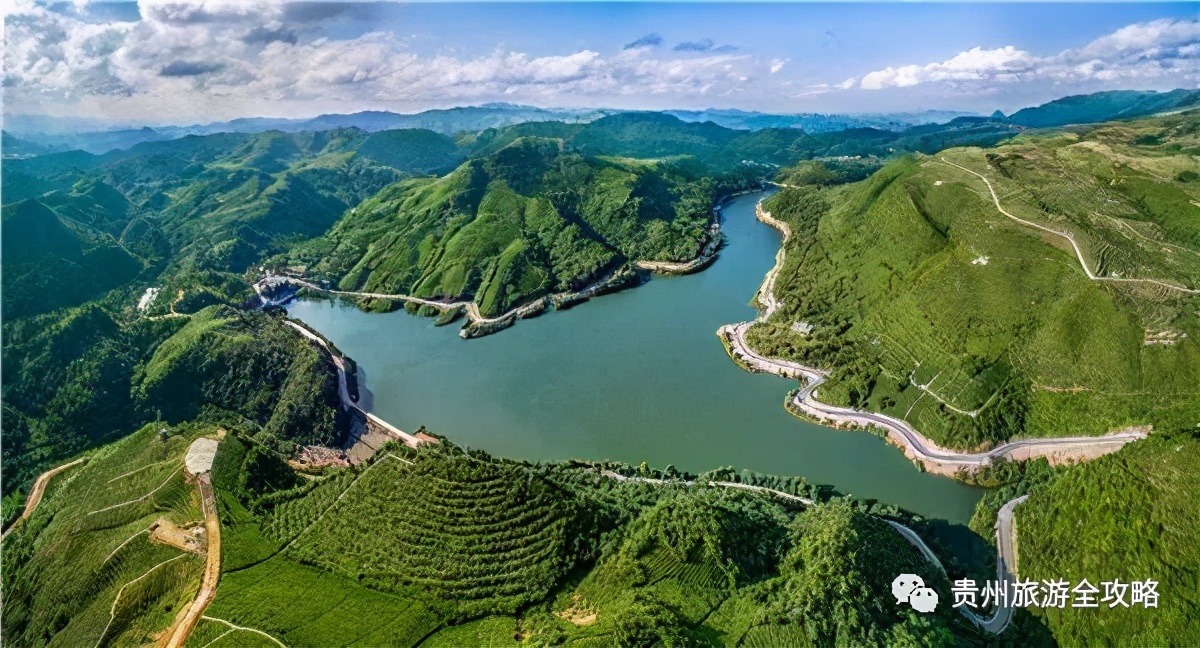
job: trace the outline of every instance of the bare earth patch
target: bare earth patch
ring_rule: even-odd
[[[580,599],[580,595],[577,593],[572,596],[572,605],[560,612],[556,613],[556,616],[577,626],[589,626],[593,624],[597,621],[598,616],[596,612],[582,605]]]
[[[151,525],[150,541],[159,544],[163,544],[177,548],[187,552],[199,554],[203,553],[206,541],[204,527],[199,524],[183,528],[168,520],[161,518]]]

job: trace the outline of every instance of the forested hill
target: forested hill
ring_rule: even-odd
[[[445,444],[412,449],[389,444],[368,464],[302,476],[253,438],[232,431],[220,439],[211,477],[221,521],[221,575],[216,595],[188,644],[205,645],[223,635],[234,646],[269,637],[287,645],[663,645],[752,645],[983,646],[985,637],[947,604],[928,616],[896,604],[889,587],[896,573],[915,573],[950,601],[950,581],[884,519],[900,520],[928,534],[929,526],[887,506],[826,496],[802,479],[735,474],[727,468],[700,477],[776,487],[784,496],[718,486],[685,486],[679,473],[642,470],[644,476],[680,479],[672,484],[642,483],[631,466],[512,462]],[[221,435],[211,427],[191,425],[161,431],[151,426],[93,455],[89,462],[62,475],[34,515],[5,540],[3,640],[10,645],[73,644],[101,635],[118,645],[148,643],[176,615],[179,600],[192,592],[201,561],[178,549],[153,542],[141,531],[153,523],[187,526],[200,517],[178,468],[183,450],[194,437]],[[162,573],[125,586],[156,564]],[[806,507],[793,494],[823,500]]]
[[[258,312],[243,312],[227,306],[210,306],[190,316],[134,319],[130,321],[96,303],[36,317],[4,322],[3,467],[6,521],[12,495],[42,470],[92,446],[118,438],[153,420],[170,425],[199,419],[246,430],[268,447],[290,454],[298,444],[336,444],[345,436],[347,423],[339,407],[336,378],[331,359],[273,316]]]
[[[475,300],[485,316],[495,315],[547,293],[578,290],[631,260],[687,261],[695,258],[712,236],[709,226],[714,199],[721,189],[714,180],[684,165],[620,158],[592,158],[564,149],[562,140],[524,137],[487,156],[470,160],[445,177],[413,179],[392,185],[347,214],[327,235],[295,248],[285,262],[309,268],[310,274],[328,277],[345,290]],[[745,178],[733,190],[753,185],[753,178]]]
[[[1200,424],[1200,223],[1196,216],[1200,199],[1200,110],[1178,114],[1019,137],[994,148],[951,148],[937,154],[894,161],[861,182],[824,188],[827,176],[802,167],[782,174],[790,182],[812,184],[783,190],[767,201],[764,208],[791,226],[786,263],[775,286],[783,305],[766,325],[753,328],[750,336],[760,352],[791,358],[833,371],[820,399],[901,418],[943,446],[965,449],[989,448],[1011,438],[1100,434],[1132,427],[1190,428]]]

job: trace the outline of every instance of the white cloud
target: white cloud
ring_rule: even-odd
[[[1038,56],[1011,46],[994,49],[974,48],[941,62],[887,68],[866,73],[857,84],[863,89],[906,88],[923,84],[944,83],[958,87],[987,89],[1010,83],[1084,84],[1090,82],[1112,82],[1156,79],[1195,86],[1200,79],[1200,21],[1158,20],[1130,25],[1092,41],[1078,50],[1066,50],[1050,56]]]
[[[610,97],[719,95],[742,87],[764,71],[779,72],[786,60],[762,61],[748,55],[726,52],[660,52],[645,46],[604,54],[590,49],[540,56],[500,48],[486,55],[468,57],[449,53],[421,56],[408,49],[405,39],[385,30],[342,39],[325,37],[316,26],[289,18],[290,5],[275,3],[196,2],[166,3],[142,1],[139,22],[92,24],[80,16],[35,7],[8,18],[5,51],[5,99],[9,111],[47,113],[99,108],[103,112],[161,113],[164,105],[195,114],[175,118],[220,119],[260,101],[255,114],[316,110],[330,104],[415,109],[500,98],[532,101],[550,99],[610,105]]]

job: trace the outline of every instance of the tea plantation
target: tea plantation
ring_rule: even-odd
[[[814,185],[780,191],[764,207],[790,224],[793,233],[775,290],[783,305],[766,324],[750,330],[759,351],[833,370],[831,381],[821,389],[821,400],[879,411],[905,420],[942,445],[964,449],[985,448],[1014,437],[1092,435],[1135,426],[1190,427],[1200,421],[1200,184],[1195,183],[1200,111],[1019,138],[992,149],[959,148],[891,163],[865,181],[829,188]],[[797,332],[796,322],[811,325],[811,332]],[[998,210],[985,178],[1005,213]]]

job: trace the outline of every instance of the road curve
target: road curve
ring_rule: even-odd
[[[333,295],[407,302],[434,307],[442,311],[461,309],[465,312],[468,320],[468,328],[506,323],[541,312],[547,308],[555,299],[572,300],[591,297],[621,274],[619,270],[609,274],[592,284],[575,292],[561,293],[541,298],[514,308],[502,314],[489,318],[482,315],[478,305],[472,301],[456,301],[450,302],[427,299],[409,295],[336,290],[323,287],[300,278],[282,275],[269,275],[251,285],[264,305],[280,305],[288,300],[268,297],[264,288],[282,284],[290,284]],[[465,327],[460,336],[470,337]]]
[[[997,550],[997,581],[1004,583],[1011,593],[1011,583],[1015,582],[1017,559],[1013,521],[1013,510],[1027,499],[1027,494],[1007,502],[1000,510],[995,527]],[[1010,596],[1005,596],[1005,605],[997,607],[989,617],[982,617],[965,605],[956,608],[961,614],[978,627],[993,634],[1002,633],[1011,621],[1013,610]],[[879,518],[895,530],[921,553],[926,560],[935,566],[949,579],[944,566],[936,554],[913,529],[893,520]],[[734,482],[720,481],[706,481],[706,485],[754,491],[800,502],[806,506],[815,504],[812,500],[773,489]],[[636,482],[657,485],[679,485],[691,487],[699,483],[693,480],[679,481],[639,477],[630,477],[608,470],[603,470],[600,475],[622,482]]]
[[[879,428],[886,432],[888,440],[903,449],[908,457],[922,463],[930,472],[952,475],[959,470],[973,470],[990,464],[998,458],[1021,460],[1037,457],[1057,459],[1084,459],[1116,451],[1125,444],[1145,437],[1146,433],[1139,430],[1127,430],[1100,436],[1083,436],[1013,440],[984,452],[966,453],[942,447],[918,432],[906,421],[878,413],[825,404],[817,400],[818,389],[827,377],[827,372],[792,361],[765,357],[752,349],[745,336],[753,325],[764,321],[782,305],[774,296],[774,283],[786,256],[782,244],[776,264],[766,276],[756,298],[761,307],[759,316],[755,320],[720,327],[717,334],[726,342],[730,357],[750,371],[774,374],[802,381],[803,386],[792,399],[792,405],[802,413],[818,420]],[[784,245],[791,233],[787,225],[762,209],[761,199],[756,207],[756,218],[781,231]]]
[[[301,333],[304,337],[320,346],[329,353],[337,369],[339,384],[339,395],[343,409],[348,411],[360,413],[369,423],[373,423],[387,431],[407,445],[414,448],[423,443],[431,442],[429,437],[415,436],[407,433],[362,408],[350,398],[346,374],[344,359],[333,352],[325,340],[311,331],[295,322],[285,319],[284,323]]]
[[[46,471],[37,477],[21,514],[3,533],[0,537],[6,536],[22,522],[32,515],[42,499],[50,479],[63,471],[87,461],[88,457],[83,457]]]
[[[1096,275],[1089,267],[1084,257],[1081,249],[1070,232],[1062,232],[1016,216],[1003,209],[991,183],[984,175],[950,161],[941,156],[940,161],[945,164],[976,176],[984,182],[996,209],[1003,215],[1017,223],[1066,239],[1072,247],[1084,273],[1091,281],[1102,281],[1118,283],[1145,283],[1188,294],[1200,294],[1200,289],[1193,289],[1183,286],[1155,279],[1128,278],[1101,276]]]

